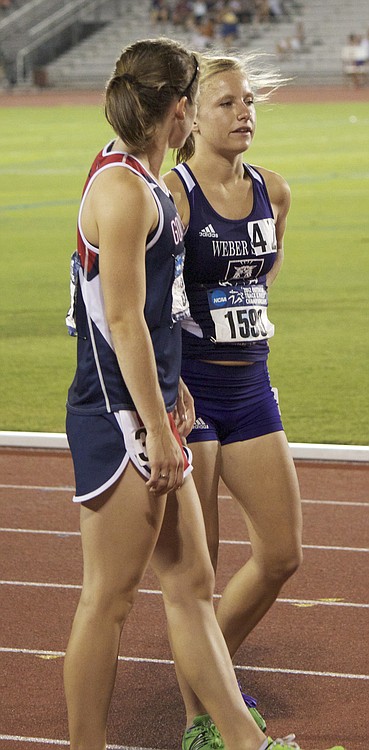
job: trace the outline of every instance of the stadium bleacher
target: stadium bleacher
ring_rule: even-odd
[[[35,85],[62,88],[101,88],[110,74],[114,61],[121,48],[139,38],[163,35],[183,41],[188,47],[195,47],[192,32],[170,23],[153,25],[150,19],[150,0],[142,0],[138,3],[131,0],[39,0],[17,0],[15,11],[6,13],[0,20],[0,45],[12,72],[12,82],[21,87]],[[332,84],[343,82],[341,52],[349,33],[365,33],[369,25],[369,10],[367,0],[339,1],[324,3],[319,0],[305,0],[305,2],[292,2],[288,5],[289,13],[277,21],[260,24],[241,23],[237,49],[253,51],[257,50],[274,55],[283,74],[294,77],[297,83]],[[281,40],[293,38],[297,23],[303,25],[305,36],[304,42],[300,49],[285,55],[277,55]],[[221,50],[221,39],[215,39],[215,47]]]

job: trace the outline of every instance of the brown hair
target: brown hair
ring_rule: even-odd
[[[265,61],[266,55],[261,53],[246,53],[235,56],[211,55],[201,55],[200,60],[200,73],[199,86],[200,90],[199,109],[201,106],[201,93],[204,89],[209,81],[214,75],[230,71],[237,71],[243,73],[247,78],[250,84],[256,102],[266,101],[277,88],[287,82],[287,79],[281,78],[279,72],[266,65]],[[182,148],[176,152],[176,163],[187,161],[195,152],[195,139],[193,133],[191,133]]]
[[[126,48],[117,61],[114,73],[107,83],[105,101],[105,116],[117,135],[129,146],[140,151],[144,150],[155,134],[157,125],[162,120],[175,97],[187,96],[191,104],[197,91],[198,67],[197,57],[177,42],[164,38],[137,41]]]

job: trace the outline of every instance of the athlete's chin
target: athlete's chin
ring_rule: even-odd
[[[233,144],[238,143],[245,148],[246,147],[250,146],[252,142],[253,136],[251,133],[243,134],[237,133],[233,133],[235,134],[231,134],[230,139]]]

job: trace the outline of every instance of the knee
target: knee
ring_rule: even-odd
[[[168,604],[178,606],[188,607],[193,600],[204,601],[213,601],[213,597],[215,585],[215,573],[209,558],[204,564],[193,564],[185,573],[180,576],[174,575],[172,580],[161,581],[161,585],[164,598]]]
[[[271,581],[281,585],[285,582],[297,571],[301,564],[303,558],[301,545],[296,545],[295,547],[278,551],[280,552],[277,555],[270,557],[263,561],[264,576]]]
[[[137,590],[137,585],[126,586],[122,587],[113,587],[104,584],[100,585],[83,585],[80,602],[80,606],[84,608],[86,612],[91,619],[103,619],[117,624],[123,626],[133,606]]]
[[[287,549],[279,549],[274,554],[269,551],[262,559],[257,562],[263,578],[272,586],[282,586],[298,569],[302,562],[302,549],[300,544],[295,547]]]

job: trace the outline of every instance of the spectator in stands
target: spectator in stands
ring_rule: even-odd
[[[195,24],[193,28],[192,46],[196,51],[202,52],[210,49],[213,45],[216,33],[216,25],[213,19],[210,15],[207,15],[205,19],[198,25]]]
[[[341,55],[344,75],[351,81],[356,88],[361,87],[366,81],[368,76],[367,61],[367,48],[363,44],[363,38],[359,35],[355,33],[350,33],[347,38],[346,44],[343,47]]]
[[[240,23],[251,23],[254,17],[255,11],[255,4],[254,0],[241,0],[240,5],[240,9],[238,13],[238,18],[239,16]]]
[[[239,34],[239,19],[231,4],[230,0],[228,0],[224,5],[219,15],[219,31],[221,39],[225,48],[230,49],[234,44]]]
[[[306,49],[306,40],[303,22],[298,22],[295,27],[295,33],[292,35],[281,39],[276,45],[276,52],[280,60],[286,59],[292,55],[290,54],[298,53]]]
[[[368,29],[366,34],[362,37],[360,47],[361,45],[362,58],[365,63],[369,63],[369,29]]]
[[[269,0],[269,13],[270,19],[276,22],[277,22],[282,19],[283,13],[283,9],[280,0]]]
[[[207,16],[208,10],[207,3],[203,0],[194,0],[192,7],[192,14],[195,25],[199,27],[205,20]]]
[[[255,11],[254,20],[256,24],[260,24],[268,22],[270,19],[270,13],[269,0],[255,0]]]
[[[190,0],[177,0],[173,8],[172,13],[172,23],[175,25],[182,26],[183,28],[187,28],[191,26],[192,22],[192,5]]]
[[[155,25],[159,23],[166,23],[169,19],[169,9],[168,0],[151,0],[151,9],[150,13],[151,21]]]

